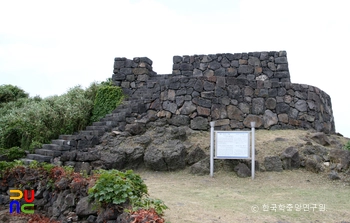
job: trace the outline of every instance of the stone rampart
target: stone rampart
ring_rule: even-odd
[[[178,126],[186,125],[195,130],[209,130],[209,121],[216,121],[216,128],[224,130],[249,128],[251,120],[256,122],[256,128],[275,129],[291,129],[295,128],[312,129],[327,133],[335,133],[335,127],[330,96],[319,88],[304,84],[291,84],[286,51],[277,52],[262,52],[183,56],[173,56],[173,74],[157,75],[152,68],[152,61],[145,57],[138,57],[133,59],[121,58],[115,58],[113,80],[116,85],[121,87],[129,100],[139,100],[145,104],[145,112],[156,114],[159,118],[166,117],[169,123]]]

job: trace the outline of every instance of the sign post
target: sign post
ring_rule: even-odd
[[[252,131],[214,131],[215,121],[210,122],[211,127],[210,140],[210,176],[213,177],[214,169],[214,159],[251,159],[251,175],[253,180],[255,176],[255,122],[251,122]],[[249,140],[251,135],[251,141]],[[249,150],[251,145],[251,151]]]
[[[252,138],[252,146],[251,151],[252,149],[251,156],[251,175],[253,180],[255,177],[255,122],[251,122],[251,126]]]
[[[211,129],[210,138],[210,176],[213,177],[214,167],[214,131],[215,121],[211,121],[213,122],[210,122]]]

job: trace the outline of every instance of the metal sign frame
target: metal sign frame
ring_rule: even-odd
[[[214,159],[249,159],[251,158],[250,153],[251,155],[250,148],[250,131],[214,131],[215,135],[215,155]]]
[[[251,122],[251,131],[214,131],[215,121],[210,122],[211,129],[210,157],[210,176],[213,177],[214,167],[214,159],[251,159],[251,175],[253,180],[255,177],[255,122]],[[251,151],[249,150],[251,146]]]

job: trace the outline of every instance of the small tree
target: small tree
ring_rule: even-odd
[[[1,85],[0,88],[0,107],[2,103],[7,103],[13,101],[15,101],[21,98],[28,98],[29,95],[26,93],[20,88],[16,86],[10,85]]]

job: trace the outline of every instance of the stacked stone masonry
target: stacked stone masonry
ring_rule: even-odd
[[[256,128],[267,129],[313,129],[327,133],[335,133],[335,127],[330,96],[318,88],[310,85],[291,83],[286,51],[277,52],[261,52],[183,56],[173,56],[173,74],[157,75],[152,68],[152,61],[145,57],[138,57],[133,59],[121,58],[115,58],[113,80],[116,85],[121,87],[127,96],[129,101],[137,101],[144,104],[143,113],[155,115],[159,118],[166,118],[170,124],[178,126],[186,125],[195,130],[209,130],[209,121],[216,121],[216,128],[223,130],[235,130],[249,128],[252,121],[256,121]]]

